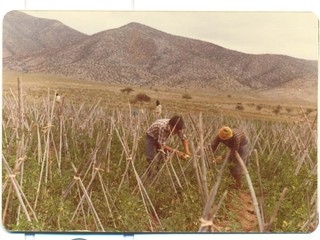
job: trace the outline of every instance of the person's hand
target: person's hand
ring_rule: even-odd
[[[180,159],[186,160],[190,159],[190,155],[187,154],[183,152],[178,151],[177,153]]]
[[[189,160],[191,157],[191,155],[185,153],[183,157],[185,160]]]
[[[177,153],[179,157],[179,158],[183,159],[184,157],[184,153],[179,151],[177,151]]]

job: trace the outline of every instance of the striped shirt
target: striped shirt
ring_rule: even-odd
[[[230,139],[224,140],[220,139],[219,136],[217,136],[215,137],[211,146],[213,153],[215,152],[217,148],[221,141],[224,145],[225,145],[230,148],[231,152],[230,151],[230,155],[234,155],[235,153],[235,151],[239,151],[240,147],[241,146],[246,145],[248,142],[248,140],[243,131],[238,129],[232,129],[233,135]]]
[[[153,123],[147,130],[147,134],[156,140],[157,140],[160,145],[166,145],[166,141],[170,135],[171,131],[170,132],[169,121],[171,119],[159,119]],[[181,140],[186,140],[187,138],[183,131],[180,131],[179,130],[178,135]]]

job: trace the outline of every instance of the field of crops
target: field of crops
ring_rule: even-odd
[[[96,98],[88,99],[84,96],[76,101],[66,99],[61,103],[56,102],[54,89],[40,92],[44,97],[36,98],[31,97],[27,89],[17,88],[4,91],[2,102],[3,107],[2,120],[2,216],[3,224],[9,231],[82,231],[105,232],[187,232],[208,231],[235,232],[258,231],[285,232],[312,232],[318,225],[317,198],[317,118],[309,116],[304,108],[300,108],[301,121],[287,121],[265,120],[227,115],[210,111],[180,111],[168,108],[163,112],[162,118],[170,118],[175,114],[182,114],[186,124],[186,130],[192,155],[190,160],[181,160],[174,154],[167,155],[165,161],[151,165],[157,173],[151,177],[146,174],[148,166],[145,156],[145,131],[156,119],[154,112],[148,108],[141,111],[141,107],[129,103],[119,106],[108,104]],[[210,147],[217,130],[224,125],[244,129],[250,140],[250,162],[247,175],[243,177],[244,193],[256,197],[257,201],[250,200],[256,221],[248,230],[244,228],[236,208],[241,200],[240,193],[233,188],[233,181],[225,161],[220,164],[213,163],[214,157]],[[181,142],[173,136],[168,144],[182,150]],[[227,149],[220,146],[215,156],[227,154]],[[250,179],[255,193],[250,192],[246,179]]]

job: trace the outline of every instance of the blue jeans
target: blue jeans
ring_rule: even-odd
[[[157,150],[161,148],[161,147],[157,140],[150,136],[151,135],[146,134],[146,159],[150,164],[156,155],[157,154]]]

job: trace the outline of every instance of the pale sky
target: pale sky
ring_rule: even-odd
[[[226,48],[246,53],[261,54],[267,53],[276,54],[282,54],[294,57],[313,60],[318,60],[318,19],[316,15],[310,12],[236,12],[170,11],[28,11],[25,12],[33,16],[58,20],[70,27],[79,31],[90,35],[102,31],[119,27],[132,22],[138,22],[165,32],[176,35],[181,36],[208,41]]]

